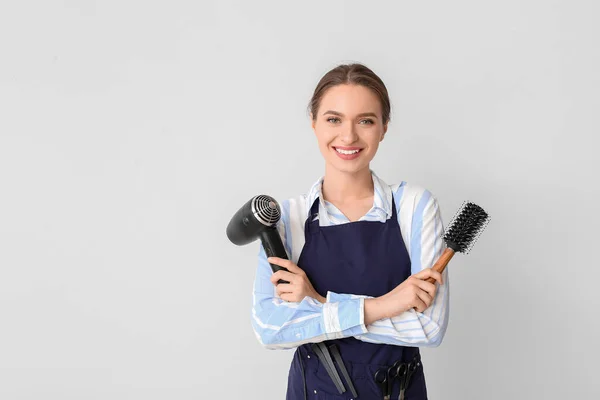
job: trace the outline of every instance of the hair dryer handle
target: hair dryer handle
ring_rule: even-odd
[[[276,257],[284,259],[289,259],[287,253],[283,244],[280,236],[275,226],[270,226],[272,227],[267,227],[260,232],[259,236],[267,257]],[[280,270],[288,271],[286,268],[270,263],[271,268],[273,272]],[[280,279],[277,283],[290,283],[281,279]]]

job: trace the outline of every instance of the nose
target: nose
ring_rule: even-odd
[[[344,144],[351,144],[358,140],[358,136],[354,124],[350,124],[350,126],[345,129],[344,130],[340,135],[340,138]]]

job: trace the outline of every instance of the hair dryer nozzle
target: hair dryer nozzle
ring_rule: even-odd
[[[228,224],[226,232],[228,237],[231,242],[237,245],[245,245],[257,239],[261,231],[266,227],[270,227],[275,226],[281,217],[281,210],[279,205],[276,200],[269,196],[265,195],[257,195],[252,198],[241,207],[234,215]]]

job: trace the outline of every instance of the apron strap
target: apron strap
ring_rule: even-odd
[[[392,214],[391,218],[392,218],[394,222],[397,221],[397,212],[395,204],[395,200],[393,194],[392,195],[392,200],[391,198],[392,204]]]
[[[309,233],[314,233],[318,231],[319,225],[318,215],[319,213],[319,198],[317,197],[314,201],[310,208],[310,212],[305,222],[305,235]],[[392,211],[391,222],[396,224],[398,221],[394,195],[391,200]]]
[[[308,233],[314,233],[318,231],[319,227],[319,220],[314,218],[318,218],[319,204],[319,198],[317,197],[313,203],[311,207],[310,212],[305,222],[305,237],[307,237]]]

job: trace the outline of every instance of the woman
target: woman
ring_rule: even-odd
[[[400,380],[390,379],[390,389],[379,383],[388,371],[403,374],[408,365],[412,373],[408,383],[403,383],[405,399],[423,400],[428,397],[418,347],[436,347],[441,343],[448,321],[448,289],[447,268],[442,275],[430,268],[444,251],[443,226],[437,200],[427,189],[404,182],[389,186],[370,169],[370,163],[386,133],[390,116],[390,102],[385,85],[373,71],[361,64],[339,65],[325,74],[318,84],[309,105],[312,126],[325,163],[325,173],[306,194],[282,202],[282,216],[278,228],[290,260],[267,258],[261,246],[255,280],[252,325],[259,341],[268,349],[296,349],[289,372],[287,399],[381,399],[389,390],[392,398],[398,398],[401,388]],[[272,272],[269,262],[285,267],[288,271]],[[435,278],[435,284],[425,281],[430,277]],[[276,283],[281,279],[290,283]]]

